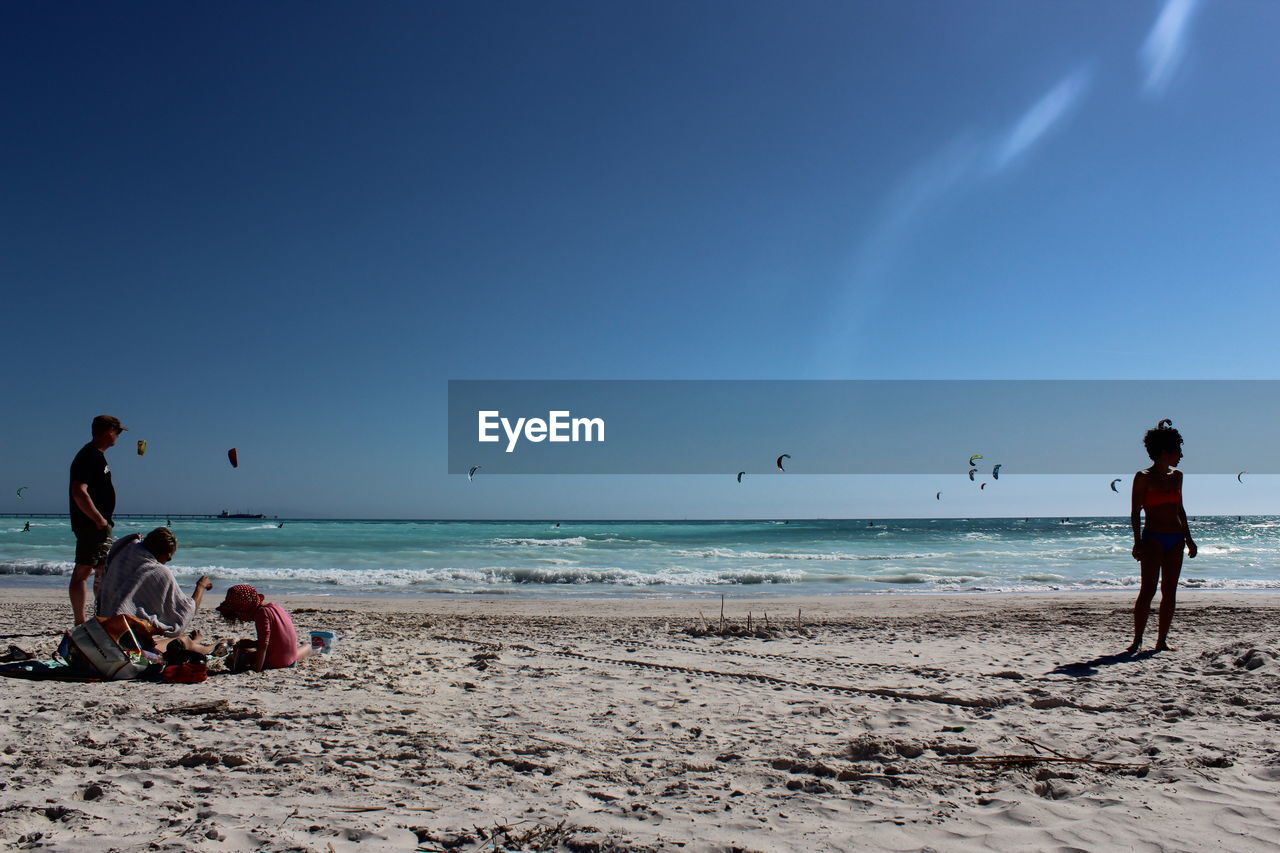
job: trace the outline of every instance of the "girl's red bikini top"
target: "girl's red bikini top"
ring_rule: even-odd
[[[1181,503],[1182,496],[1180,490],[1168,491],[1152,489],[1148,488],[1143,495],[1142,506],[1146,508],[1160,505]]]

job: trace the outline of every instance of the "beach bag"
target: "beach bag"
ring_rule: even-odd
[[[143,653],[142,637],[150,641],[151,627],[145,622],[132,616],[122,615],[92,618],[72,629],[69,635],[72,658],[71,663],[77,663],[105,678],[116,680],[136,678],[148,668],[149,662]]]
[[[180,664],[174,664],[168,665],[163,668],[161,679],[164,683],[199,683],[205,681],[208,676],[207,665],[190,661]]]

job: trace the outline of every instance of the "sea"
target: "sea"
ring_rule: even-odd
[[[1136,588],[1139,579],[1128,518],[1030,518],[696,521],[454,521],[261,519],[132,517],[117,519],[116,537],[169,524],[181,544],[171,567],[184,586],[206,573],[220,586],[250,582],[266,593],[405,596],[456,595],[697,597],[702,595],[769,596],[828,594],[1031,592]],[[1200,556],[1184,563],[1182,586],[1193,589],[1280,590],[1280,516],[1232,516],[1192,519]],[[0,585],[62,588],[72,568],[73,539],[67,519],[0,515]]]

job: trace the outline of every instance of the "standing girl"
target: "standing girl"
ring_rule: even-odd
[[[1196,558],[1198,548],[1191,537],[1182,498],[1183,473],[1174,467],[1181,461],[1183,438],[1167,419],[1147,432],[1143,443],[1154,465],[1135,474],[1132,493],[1131,518],[1134,541],[1132,556],[1141,564],[1141,586],[1134,610],[1134,639],[1127,651],[1132,654],[1140,651],[1144,632],[1158,583],[1161,590],[1156,651],[1168,651],[1167,637],[1176,605],[1176,592],[1185,550],[1189,558]]]

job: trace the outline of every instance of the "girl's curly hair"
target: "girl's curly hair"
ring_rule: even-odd
[[[1143,440],[1144,445],[1149,456],[1153,462],[1158,460],[1160,456],[1167,452],[1180,451],[1183,444],[1183,438],[1180,432],[1171,426],[1164,426],[1163,423],[1158,427],[1147,431]]]

